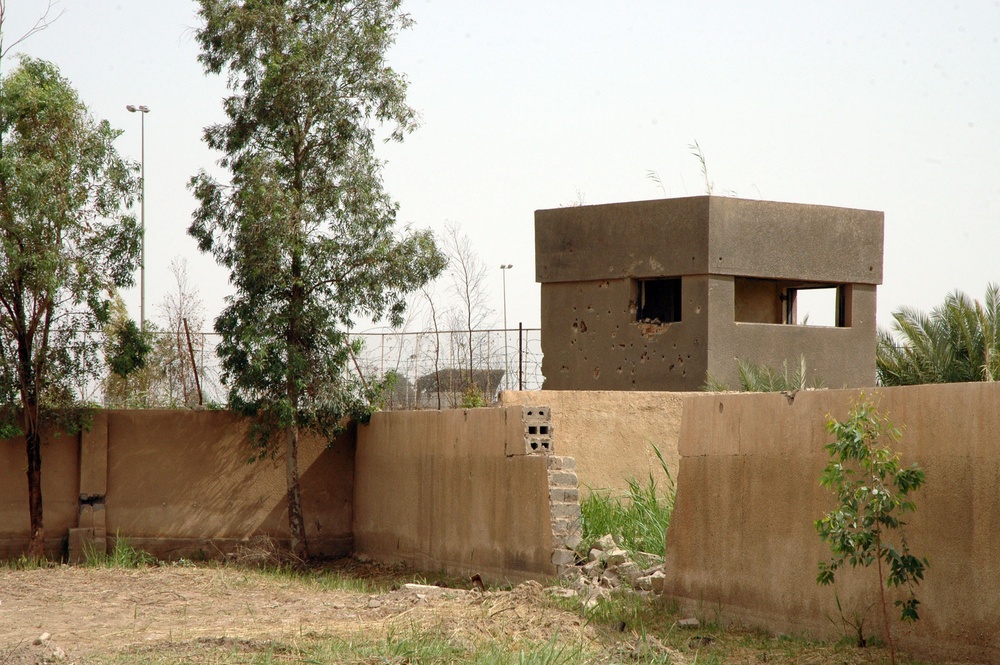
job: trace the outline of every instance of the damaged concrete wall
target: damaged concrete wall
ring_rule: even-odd
[[[817,563],[830,555],[812,524],[835,504],[831,492],[818,484],[819,473],[829,459],[822,447],[831,440],[824,428],[827,414],[843,420],[858,390],[799,391],[793,399],[780,394],[706,394],[685,396],[680,441],[680,469],[675,507],[667,537],[666,591],[694,611],[780,632],[806,633],[836,638],[851,631],[838,625],[835,589],[816,585]],[[907,516],[907,534],[912,553],[929,558],[930,566],[918,591],[921,620],[914,624],[895,624],[892,631],[904,649],[926,657],[996,662],[1000,644],[1000,598],[994,592],[1000,585],[1000,471],[1000,385],[981,383],[891,388],[873,393],[896,425],[903,427],[903,461],[917,461],[926,470],[926,484],[915,496],[917,511]],[[863,613],[870,633],[880,635],[880,618],[876,616],[877,571],[838,573],[837,591],[846,616]]]
[[[679,465],[678,444],[684,393],[669,392],[559,391],[503,391],[499,401],[500,406],[542,404],[550,406],[559,454],[571,456],[576,460],[576,469],[581,488],[602,489],[625,492],[628,478],[634,478],[644,483],[651,473],[659,487],[665,489],[669,483],[653,450],[653,444],[661,451],[672,477],[676,479]]]
[[[797,367],[801,354],[827,386],[866,386],[874,382],[875,286],[882,281],[883,214],[879,212],[717,197],[694,197],[535,211],[536,281],[541,282],[543,371],[545,390],[700,390],[709,375],[735,386],[737,382],[737,356],[779,368],[785,361]],[[847,316],[844,327],[830,328],[785,324],[783,297],[817,286],[845,287]],[[667,310],[649,309],[645,293],[659,282],[680,279],[679,306],[672,302]],[[733,282],[740,278],[739,303]]]
[[[564,551],[565,534],[552,534],[561,518],[569,518],[574,502],[571,464],[562,459],[550,469],[551,437],[546,444],[539,431],[542,426],[536,423],[534,436],[525,415],[533,408],[517,406],[495,409],[376,413],[369,424],[358,428],[354,530],[356,552],[383,561],[402,561],[424,570],[442,570],[458,574],[476,574],[495,579],[540,579],[553,576],[569,557],[556,551]],[[550,475],[559,493],[550,497]],[[550,499],[562,506],[554,511]]]
[[[541,291],[541,333],[543,352],[542,370],[545,390],[587,390],[620,391],[657,389],[675,391],[698,390],[704,382],[707,369],[708,315],[707,279],[703,276],[683,277],[683,307],[682,321],[668,325],[637,323],[634,284],[630,279],[610,279],[595,281],[543,284]]]
[[[709,317],[706,367],[708,374],[735,389],[739,386],[737,358],[780,369],[785,362],[791,372],[799,369],[800,357],[805,357],[809,381],[830,388],[875,386],[876,290],[875,285],[855,284],[851,290],[852,323],[851,327],[824,327],[742,322],[737,321],[734,306],[734,278],[727,276],[713,276],[709,279],[712,296]]]

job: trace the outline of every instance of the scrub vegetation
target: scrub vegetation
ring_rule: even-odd
[[[666,488],[659,486],[651,473],[645,482],[632,478],[627,481],[628,488],[621,496],[607,490],[591,489],[580,501],[582,517],[582,540],[578,550],[585,554],[593,542],[607,534],[612,534],[616,542],[634,558],[638,555],[654,555],[662,558],[664,554],[666,531],[669,525],[674,503],[675,490],[674,481],[659,449],[653,446],[667,480]]]

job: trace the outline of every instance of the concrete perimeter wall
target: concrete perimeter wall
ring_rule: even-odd
[[[551,424],[533,425],[531,419],[542,411],[540,423],[547,423],[547,408],[515,407],[484,409],[374,413],[369,425],[358,427],[354,529],[356,553],[384,561],[405,562],[423,570],[441,570],[455,574],[478,574],[491,579],[541,579],[557,575],[558,567],[573,563],[568,548],[575,544],[579,514],[572,460],[548,454],[552,443],[528,435],[528,427],[544,428],[549,435]]]
[[[143,410],[98,412],[92,429],[77,436],[46,437],[42,453],[43,502],[47,552],[54,556],[63,551],[67,538],[78,555],[83,541],[90,541],[102,549],[117,532],[128,537],[133,544],[161,558],[221,555],[249,537],[268,536],[283,544],[288,538],[284,459],[247,463],[254,450],[249,442],[247,422],[234,414],[218,411]],[[348,554],[352,547],[354,441],[352,430],[330,445],[316,437],[301,437],[300,468],[307,535],[312,554],[331,556]],[[0,557],[17,556],[26,549],[29,528],[23,440],[0,441]]]
[[[718,615],[753,626],[830,636],[849,635],[850,628],[841,628],[833,589],[816,585],[817,563],[830,555],[812,524],[834,505],[833,495],[817,481],[828,458],[822,447],[832,439],[823,429],[827,413],[843,420],[859,390],[801,391],[791,398],[781,394],[704,394],[685,397],[680,443],[680,470],[675,508],[667,538],[666,591],[712,620]],[[907,516],[909,545],[914,554],[928,557],[930,566],[918,591],[921,620],[913,625],[894,624],[893,633],[901,647],[928,658],[967,658],[979,662],[1000,662],[1000,467],[1000,384],[976,383],[871,390],[896,425],[904,427],[903,461],[917,461],[926,470],[926,484],[915,496],[917,511]],[[883,634],[875,603],[878,582],[875,568],[860,574],[838,573],[837,592],[848,619],[865,615],[866,633]]]
[[[542,404],[551,407],[557,453],[575,458],[580,488],[609,489],[618,492],[625,491],[629,477],[645,483],[651,472],[658,485],[666,491],[667,480],[653,449],[654,444],[663,455],[671,475],[676,481],[679,465],[678,442],[681,426],[682,405],[685,393],[630,391],[545,391],[502,391],[500,399],[500,406]]]

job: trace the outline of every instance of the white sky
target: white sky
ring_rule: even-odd
[[[1000,280],[996,257],[1000,242],[1000,0],[935,2],[924,0],[816,2],[786,1],[636,0],[629,2],[542,0],[413,0],[403,5],[417,22],[392,51],[391,62],[411,80],[409,102],[422,114],[422,127],[402,144],[385,147],[387,189],[401,203],[400,222],[441,231],[447,221],[460,223],[489,271],[496,312],[502,311],[500,263],[514,263],[507,280],[508,322],[539,325],[539,290],[534,281],[533,210],[575,203],[606,203],[664,196],[646,172],[657,171],[669,197],[704,194],[704,180],[688,144],[700,143],[717,194],[880,210],[886,215],[885,278],[879,293],[879,323],[885,325],[900,304],[929,309],[956,287],[980,299],[988,282]],[[147,317],[173,285],[168,266],[173,257],[186,257],[212,320],[229,289],[226,274],[185,234],[195,202],[185,187],[190,176],[216,159],[200,142],[202,127],[221,119],[222,80],[203,76],[193,36],[196,4],[187,0],[62,0],[63,15],[52,27],[21,44],[19,51],[54,61],[96,115],[127,131],[118,142],[123,155],[140,158],[140,119],[125,104],[146,104]],[[45,8],[45,0],[8,0],[6,42],[23,32]],[[131,311],[138,318],[138,288],[125,295]]]

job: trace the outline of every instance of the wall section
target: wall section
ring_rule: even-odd
[[[247,463],[254,450],[249,440],[247,421],[232,413],[219,411],[139,410],[97,412],[92,429],[77,436],[47,437],[42,452],[43,505],[47,555],[58,556],[68,549],[73,557],[80,557],[84,542],[103,549],[118,532],[137,546],[161,558],[203,556],[216,557],[231,551],[248,538],[264,535],[280,543],[288,543],[287,509],[283,458]],[[351,429],[331,445],[316,436],[302,435],[300,442],[300,467],[304,515],[311,554],[336,557],[352,552],[354,433]],[[0,442],[0,557],[16,557],[25,551],[29,530],[23,441]]]
[[[522,406],[494,409],[375,413],[368,425],[359,426],[355,476],[354,531],[356,553],[383,561],[404,562],[423,570],[441,570],[456,574],[478,574],[491,579],[541,579],[555,575],[553,528],[550,500],[547,455],[526,453]]]
[[[798,369],[802,355],[806,360],[808,379],[830,388],[859,387],[875,385],[876,289],[875,285],[853,284],[851,307],[853,318],[851,327],[829,327],[737,322],[734,301],[734,278],[726,276],[710,276],[711,305],[707,327],[707,373],[732,388],[739,386],[738,359],[750,361],[780,370],[784,361],[791,372]]]
[[[633,478],[645,483],[651,473],[659,488],[666,488],[669,482],[653,449],[654,445],[659,449],[673,478],[677,478],[679,463],[678,444],[684,393],[665,392],[569,391],[544,390],[540,391],[502,391],[499,402],[500,406],[545,404],[550,407],[558,454],[574,457],[580,487],[592,489],[608,489],[618,492],[626,491],[628,479]]]
[[[45,531],[45,553],[54,557],[63,549],[69,528],[76,526],[78,511],[79,466],[80,454],[78,435],[56,434],[47,430],[42,436],[42,472],[43,524]],[[26,551],[30,529],[29,520],[26,445],[23,436],[13,439],[0,441],[0,559],[16,558]]]
[[[707,275],[682,277],[682,306],[681,321],[668,324],[641,323],[636,320],[635,282],[629,278],[581,282],[541,284],[542,317],[541,336],[543,359],[544,390],[580,390],[627,391],[655,387],[660,390],[698,390],[705,383],[708,331],[708,284]]]
[[[847,634],[832,623],[838,617],[834,589],[816,585],[817,563],[829,556],[812,523],[833,506],[832,493],[818,485],[819,473],[828,460],[822,447],[830,440],[824,429],[826,413],[842,420],[858,390],[799,391],[793,398],[779,394],[706,394],[685,396],[680,439],[680,470],[675,508],[667,537],[666,592],[708,616],[722,616],[751,626],[834,637]],[[980,662],[1000,662],[1000,542],[995,536],[1000,529],[1000,384],[977,383],[883,389],[874,393],[893,421],[904,428],[903,462],[918,461],[928,474],[925,486],[916,496],[917,511],[908,516],[908,540],[913,553],[929,558],[929,568],[919,590],[921,621],[892,628],[898,644],[915,654],[933,658],[964,658]],[[873,604],[878,575],[874,569],[854,574],[838,572],[837,592],[847,615],[865,611],[872,632],[881,633]]]

